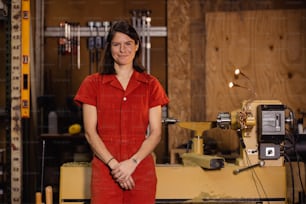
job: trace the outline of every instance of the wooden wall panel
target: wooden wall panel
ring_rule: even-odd
[[[251,89],[253,83],[256,94],[255,99],[278,99],[296,111],[300,109],[306,110],[306,57],[305,53],[306,43],[306,25],[305,10],[271,10],[269,11],[255,11],[227,12],[207,13],[206,20],[207,36],[206,43],[206,112],[207,120],[215,120],[217,113],[223,111],[231,111],[240,107],[241,102],[246,99],[253,98],[254,94],[251,91],[237,87],[230,89],[228,87],[228,82],[234,80],[233,73],[235,68],[238,68],[250,78],[250,82],[241,76],[234,82]]]
[[[6,46],[6,41],[7,41],[5,32],[7,28],[6,27],[6,23],[5,21],[0,19],[0,107],[2,110],[3,111],[5,106],[6,100],[6,78],[6,64],[7,58],[6,51],[7,53]]]
[[[203,12],[205,9],[204,5],[202,4],[200,0],[191,0],[190,13],[192,14],[190,17],[190,26],[189,30],[190,36],[190,54],[191,72],[190,76],[191,92],[191,108],[190,117],[192,121],[201,121],[205,120],[205,114],[204,116],[205,108],[205,49],[202,48],[205,47],[205,24],[203,24],[205,17],[205,12]]]
[[[168,66],[168,94],[170,99],[169,110],[169,117],[173,117],[182,121],[187,121],[191,120],[191,89],[190,78],[191,74],[190,51],[190,34],[189,30],[190,24],[190,0],[172,0],[168,2]],[[190,138],[190,133],[176,125],[169,125],[169,140],[168,142],[169,150],[186,141]]]

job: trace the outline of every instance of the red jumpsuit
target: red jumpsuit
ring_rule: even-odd
[[[98,113],[98,117],[97,130],[99,135],[112,155],[119,161],[128,159],[137,152],[145,138],[149,120],[149,108],[160,105],[162,106],[168,103],[168,99],[162,87],[156,78],[145,73],[134,72],[125,91],[115,76],[116,75],[106,75],[94,74],[87,77],[82,83],[74,99],[79,103],[84,103],[96,106]],[[135,182],[135,188],[131,190],[123,190],[110,175],[110,168],[96,157],[93,158],[92,163],[91,200],[92,204],[155,204],[156,184],[157,180],[155,171],[155,167],[152,155],[150,155],[140,162],[132,176]]]

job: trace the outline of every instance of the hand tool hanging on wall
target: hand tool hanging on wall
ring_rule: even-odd
[[[103,21],[104,35],[103,44],[103,48],[105,48],[107,40],[108,34],[108,33],[110,29],[111,22],[107,21]]]
[[[90,29],[90,35],[87,42],[87,46],[89,50],[89,54],[90,66],[89,74],[92,74],[93,72],[93,68],[95,60],[95,55],[94,51],[95,47],[95,40],[93,35],[93,31],[94,23],[95,22],[91,21],[87,23],[89,24],[88,25]]]
[[[144,62],[144,58],[143,53],[144,52],[142,48],[143,48],[144,45],[143,44],[144,41],[142,31],[142,21],[141,17],[142,15],[142,11],[137,9],[136,10],[132,10],[132,12],[131,12],[133,16],[132,15],[132,19],[134,26],[134,27],[138,33],[138,34],[140,38],[140,46],[139,44],[140,48],[138,49],[142,49],[142,50],[141,54],[142,54],[141,58],[141,62],[143,66],[145,66]]]
[[[80,69],[80,63],[81,65],[80,58],[80,48],[81,50],[80,43],[80,23],[77,23],[77,68]]]
[[[146,51],[146,36],[145,38],[146,31],[145,33],[146,29],[146,20],[145,11],[141,10],[139,13],[141,21],[141,28],[140,26],[141,30],[140,32],[141,34],[141,41],[142,57],[142,62],[143,66],[146,66],[145,49]]]
[[[65,37],[65,24],[66,23],[62,22],[59,24],[60,28],[60,34],[59,34],[60,36],[58,42],[58,55],[64,55],[65,53],[66,38]]]
[[[151,19],[150,14],[151,16],[151,10],[147,10],[146,13],[146,33],[145,31],[146,39],[146,63],[147,73],[151,74],[150,73],[151,71],[150,60],[150,56],[151,52],[150,54],[151,47],[150,32],[151,23]]]
[[[132,16],[132,24],[133,26],[137,31],[140,36],[142,56],[141,57],[142,65],[147,69],[147,73],[149,73],[150,75],[151,70],[150,61],[151,39],[150,40],[151,24],[151,10],[131,10],[130,12]]]
[[[65,23],[65,36],[67,41],[66,44],[66,54],[71,54],[71,27],[70,23],[66,22]]]
[[[58,46],[58,54],[59,56],[66,55],[72,55],[72,68],[76,63],[77,68],[80,69],[80,24],[76,22],[69,22],[65,21],[67,22],[61,22],[60,24]],[[59,68],[61,64],[60,60],[59,59]],[[76,61],[75,59],[74,55],[75,57],[76,55]]]
[[[131,19],[132,17],[132,26],[135,28],[137,28],[137,11],[135,10],[131,10],[130,13],[132,15]]]
[[[137,9],[135,10],[134,10],[136,14],[136,27],[135,27],[138,31],[139,33],[141,26],[141,21],[142,11]]]
[[[75,35],[76,37],[75,30],[75,24],[74,22],[70,22],[69,24],[70,32],[70,40],[71,54],[70,52],[71,56],[71,69],[73,69],[75,65],[76,60],[74,59],[76,55],[76,42]]]
[[[71,50],[72,54],[72,62],[73,68],[75,64],[77,68],[80,69],[80,27],[79,23],[75,22],[71,22],[73,23],[70,23],[71,29],[71,36],[72,46]]]
[[[67,49],[67,54],[70,55],[71,59],[70,65],[66,66],[66,71],[65,69],[66,75],[66,85],[67,89],[66,90],[66,94],[70,94],[72,90],[72,71],[75,67],[76,63],[76,38],[75,27],[76,23],[72,22],[66,22],[67,24],[67,38],[68,36],[67,41],[68,46]]]
[[[96,60],[95,59],[96,63],[96,71],[99,71],[99,64],[101,56],[101,52],[103,41],[102,36],[100,36],[99,28],[100,29],[102,25],[102,23],[98,21],[94,23],[96,28],[97,34],[95,38]]]
[[[130,12],[132,16],[132,24],[134,28],[135,28],[138,33],[140,37],[140,43],[142,56],[141,57],[141,62],[143,66],[146,66],[145,61],[145,36],[144,38],[145,24],[146,20],[144,15],[143,14],[143,10],[139,10],[138,9],[134,10],[131,10]]]
[[[103,48],[106,46],[107,38],[110,27],[110,22],[108,21],[103,21],[104,35],[103,44]]]
[[[58,63],[57,65],[58,69],[61,69],[62,61],[62,55],[65,55],[66,40],[65,35],[65,22],[60,22],[59,25],[60,29],[59,30],[58,49],[58,59],[57,63]]]

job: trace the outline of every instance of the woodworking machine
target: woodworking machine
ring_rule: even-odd
[[[284,165],[284,151],[285,125],[290,129],[293,124],[292,114],[287,114],[287,108],[280,101],[274,100],[254,100],[243,102],[241,109],[233,111],[230,113],[222,112],[217,116],[216,127],[213,127],[213,122],[180,122],[176,120],[175,124],[183,128],[186,128],[194,132],[192,139],[192,148],[181,154],[182,164],[157,164],[156,168],[158,180],[157,188],[156,203],[180,203],[184,202],[195,203],[283,203],[287,203],[286,171]],[[90,200],[90,165],[84,165],[66,164],[61,167],[60,186],[60,203],[67,203],[74,200]],[[234,130],[237,134],[235,139],[239,141],[238,152],[238,156],[233,162],[229,162],[220,155],[205,155],[205,147],[204,133],[217,128],[221,131]],[[224,134],[224,140],[228,140],[229,135]]]
[[[158,181],[157,196],[157,200],[200,202],[205,202],[260,203],[286,203],[286,173],[284,165],[283,146],[285,134],[285,126],[287,122],[290,126],[293,119],[290,114],[287,119],[285,112],[286,108],[280,101],[274,100],[254,100],[243,102],[241,109],[233,111],[230,113],[219,113],[217,117],[217,127],[212,127],[212,123],[208,122],[176,122],[181,127],[195,131],[192,141],[193,148],[188,152],[181,155],[183,162],[182,166],[157,165]],[[236,139],[240,142],[239,155],[234,162],[230,163],[218,156],[212,155],[203,155],[204,150],[203,131],[209,131],[214,128],[219,128],[223,130],[231,129],[237,131]],[[224,140],[230,136],[225,134],[220,140]]]

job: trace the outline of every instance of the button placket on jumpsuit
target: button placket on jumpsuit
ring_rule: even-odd
[[[139,146],[144,141],[145,137],[145,130],[143,127],[143,123],[139,128],[143,129],[140,132],[135,130],[137,129],[136,125],[145,120],[148,124],[148,120],[144,118],[149,118],[147,113],[143,118],[139,118],[137,114],[144,115],[140,112],[143,111],[141,103],[148,109],[148,103],[144,104],[143,100],[147,98],[145,95],[133,94],[133,91],[137,89],[138,86],[140,86],[139,82],[135,83],[135,81],[131,80],[125,92],[122,88],[123,94],[120,109],[120,134],[121,148],[120,146],[121,154],[121,159],[125,160],[130,158],[135,152],[131,152],[131,146],[135,145]]]
[[[105,128],[112,127],[110,132],[106,133],[101,133],[103,140],[107,141],[111,137],[112,142],[120,143],[119,147],[120,151],[117,159],[120,161],[121,160],[129,159],[138,149],[144,140],[145,138],[146,127],[148,124],[148,104],[147,100],[148,98],[147,93],[142,93],[145,89],[141,83],[135,80],[131,80],[126,90],[124,90],[117,80],[112,81],[109,85],[115,89],[108,89],[102,88],[107,92],[111,92],[111,95],[104,93],[101,100],[110,103],[115,114],[111,115],[112,113],[105,114],[101,122]],[[104,98],[105,94],[109,96],[108,99]],[[109,110],[102,110],[102,113]],[[134,147],[136,144],[137,148]],[[107,107],[103,109],[107,109]],[[144,109],[146,112],[144,113]]]

